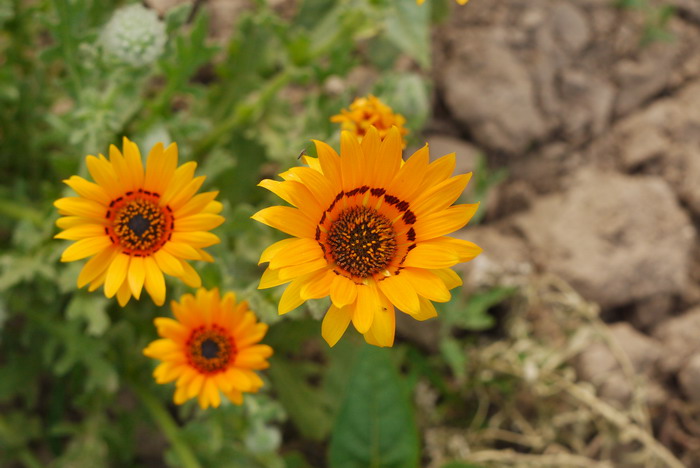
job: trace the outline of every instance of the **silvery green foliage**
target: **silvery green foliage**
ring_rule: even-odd
[[[140,4],[132,4],[119,9],[115,12],[103,31],[101,38],[105,51],[109,54],[126,63],[137,67],[149,64],[155,61],[163,52],[167,37],[165,24],[159,19],[155,11],[146,8]]]

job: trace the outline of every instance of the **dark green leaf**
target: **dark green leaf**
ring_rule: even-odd
[[[391,350],[366,346],[361,351],[353,370],[347,387],[344,401],[334,427],[330,446],[329,463],[332,468],[409,468],[418,466],[419,451],[418,433],[410,401],[405,388],[390,358]]]

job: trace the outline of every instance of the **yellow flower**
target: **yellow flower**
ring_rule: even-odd
[[[395,322],[394,306],[420,321],[438,315],[431,301],[444,302],[450,299],[449,289],[461,285],[461,279],[449,267],[473,259],[482,251],[474,243],[445,236],[465,225],[478,208],[478,204],[453,205],[468,183],[472,173],[451,177],[455,164],[454,152],[430,163],[427,144],[404,163],[401,158],[401,136],[398,129],[392,128],[383,141],[375,128],[371,127],[361,143],[349,132],[342,132],[340,157],[328,144],[315,140],[318,158],[304,158],[309,167],[296,167],[282,174],[283,181],[263,180],[260,184],[295,207],[277,206],[262,209],[252,218],[293,236],[271,245],[261,254],[260,263],[270,262],[258,287],[267,288],[291,282],[282,295],[279,305],[279,314],[287,313],[307,300],[330,296],[332,303],[323,320],[322,335],[332,347],[344,333],[350,321],[369,343],[380,346],[391,346],[394,340]]]
[[[467,4],[469,0],[456,0],[458,4],[463,5]],[[419,5],[423,4],[425,0],[417,0],[417,4]]]
[[[143,352],[146,356],[163,361],[156,368],[153,374],[158,384],[165,384],[177,380],[174,401],[178,405],[196,396],[202,409],[219,406],[221,401],[220,391],[233,403],[242,404],[243,392],[257,392],[264,383],[254,371],[269,367],[267,360],[273,353],[271,346],[259,344],[267,331],[268,325],[258,322],[253,312],[249,310],[246,302],[237,303],[235,294],[229,292],[221,298],[218,289],[208,291],[200,287],[195,296],[188,294],[183,295],[180,303],[172,301],[171,306],[176,319],[161,317],[154,319],[160,339],[153,341]]]
[[[335,115],[330,118],[333,123],[342,123],[342,129],[351,132],[361,141],[370,127],[374,126],[378,131],[381,138],[383,139],[392,127],[396,126],[402,137],[409,133],[408,129],[403,127],[406,121],[402,115],[393,112],[392,108],[385,104],[379,99],[372,95],[365,97],[357,98],[350,106],[349,110],[343,109],[340,114]],[[405,142],[403,142],[401,147],[405,147]]]
[[[133,296],[138,300],[144,286],[157,305],[163,305],[165,298],[165,285],[163,273],[179,278],[189,286],[197,287],[201,285],[200,277],[186,260],[214,261],[203,249],[219,242],[219,238],[208,231],[220,225],[225,219],[218,214],[222,208],[221,203],[214,200],[219,192],[208,192],[195,195],[204,181],[205,176],[193,177],[197,163],[189,162],[177,167],[177,147],[174,143],[165,149],[160,142],[151,149],[144,169],[138,146],[124,137],[122,154],[114,145],[110,146],[109,160],[102,156],[86,156],[87,167],[96,184],[76,175],[64,181],[80,196],[61,198],[54,203],[62,217],[56,223],[63,230],[56,238],[76,241],[63,252],[61,261],[69,262],[92,257],[82,269],[77,281],[78,288],[89,284],[89,290],[93,291],[103,285],[105,295],[110,298],[115,295],[123,307]]]

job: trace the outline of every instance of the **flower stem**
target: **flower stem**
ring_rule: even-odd
[[[141,385],[132,382],[132,387],[134,391],[148,411],[153,419],[168,439],[180,460],[182,468],[203,468],[197,459],[190,447],[183,438],[179,428],[162,403],[149,391]]]

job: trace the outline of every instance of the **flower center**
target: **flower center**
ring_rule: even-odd
[[[121,197],[113,201],[107,214],[107,218],[111,221],[111,226],[105,229],[113,243],[121,246],[125,254],[139,256],[148,256],[159,250],[166,242],[173,228],[172,213],[168,206],[163,207],[159,206],[157,195],[149,193],[147,194],[129,194],[126,198]]]
[[[327,239],[330,249],[330,254],[338,266],[355,277],[365,278],[384,270],[392,260],[396,251],[396,239],[392,224],[390,220],[375,210],[364,206],[354,206],[343,211],[330,227]]]
[[[186,343],[188,360],[189,364],[202,373],[214,373],[226,370],[235,357],[237,352],[232,337],[222,328],[214,324],[211,328],[199,327],[193,331]]]

